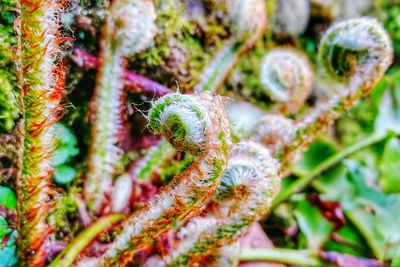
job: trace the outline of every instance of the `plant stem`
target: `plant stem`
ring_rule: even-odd
[[[195,92],[204,92],[209,91],[215,93],[218,87],[224,82],[227,77],[242,53],[245,51],[245,47],[242,42],[234,41],[230,41],[220,50],[215,58],[203,72],[201,80],[195,88]]]
[[[100,219],[80,233],[75,239],[71,241],[67,247],[61,252],[49,266],[50,267],[68,267],[72,265],[81,251],[85,249],[93,240],[97,236],[106,229],[110,227],[110,226],[119,222],[126,216],[118,214],[113,215],[107,216]]]
[[[20,15],[15,21],[15,28],[18,35],[16,59],[18,82],[17,100],[20,111],[20,118],[17,131],[18,141],[18,172],[15,183],[17,196],[17,228],[19,236],[17,240],[18,246],[19,266],[45,267],[45,261],[49,251],[46,246],[50,235],[53,231],[52,226],[48,224],[47,215],[54,205],[54,199],[57,194],[52,185],[53,162],[51,157],[55,149],[54,140],[54,132],[51,126],[61,118],[63,107],[60,103],[64,93],[64,87],[65,73],[61,59],[61,48],[59,44],[70,39],[61,36],[59,21],[67,2],[51,0],[20,0],[17,4],[17,11]]]
[[[295,250],[278,248],[270,249],[261,249],[249,248],[247,249],[242,249],[240,256],[240,261],[250,261],[257,262],[261,261],[270,262],[275,262],[293,265],[300,266],[305,266],[314,267],[325,266],[321,260],[316,257],[312,256],[309,251],[303,250]]]
[[[124,75],[124,85],[125,89],[131,92],[139,92],[148,93],[160,96],[170,93],[171,91],[169,88],[150,79],[146,77],[130,71],[125,70]],[[96,68],[99,64],[99,60],[94,56],[90,54],[86,51],[80,48],[76,48],[70,56],[73,62],[80,67],[84,67],[90,69]]]
[[[299,192],[307,186],[314,178],[337,164],[345,158],[354,153],[360,150],[372,145],[380,142],[393,134],[389,132],[384,132],[386,133],[376,134],[371,136],[357,143],[330,157],[317,166],[316,168],[307,174],[299,178],[294,182],[276,198],[273,205],[273,208],[289,198],[293,193]]]

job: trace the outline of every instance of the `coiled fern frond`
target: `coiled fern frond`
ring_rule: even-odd
[[[303,33],[306,29],[310,18],[311,8],[311,0],[276,0],[276,9],[273,16],[272,29],[273,32],[278,35],[289,36],[297,36]]]
[[[298,111],[310,94],[312,88],[314,77],[309,61],[304,54],[291,49],[279,48],[272,50],[266,54],[262,62],[260,73],[260,80],[264,90],[272,99],[282,103],[280,108],[283,113],[294,113]]]
[[[282,145],[288,143],[292,133],[295,129],[295,121],[287,118],[281,115],[274,115],[265,115],[260,119],[256,123],[251,132],[251,139],[264,145],[270,150],[273,155],[278,152]]]
[[[175,149],[185,151],[194,157],[193,163],[182,173],[178,175],[150,202],[143,208],[132,214],[123,225],[123,229],[114,242],[101,259],[101,264],[105,266],[125,265],[130,261],[133,254],[140,249],[149,245],[155,237],[171,228],[175,223],[193,216],[197,214],[211,196],[219,184],[220,179],[225,169],[230,143],[230,136],[227,118],[223,111],[226,102],[220,97],[213,97],[207,93],[192,95],[183,95],[179,93],[174,93],[163,97],[155,102],[148,115],[149,124],[155,132],[161,134],[172,144]]]
[[[367,94],[382,77],[392,62],[393,56],[393,50],[391,41],[389,35],[380,23],[376,19],[368,18],[359,18],[338,23],[329,28],[322,38],[319,48],[319,61],[328,75],[334,80],[348,87],[344,90],[346,94]]]
[[[325,33],[321,41],[319,51],[319,59],[321,65],[334,82],[336,80],[337,93],[331,96],[329,100],[318,104],[316,108],[296,123],[295,129],[288,140],[282,147],[280,157],[284,166],[289,165],[293,160],[294,155],[300,150],[308,145],[315,137],[318,133],[325,129],[346,110],[355,105],[360,98],[369,94],[372,89],[383,76],[391,64],[393,56],[393,48],[389,37],[386,31],[377,20],[368,18],[360,18],[341,22],[334,25]]]

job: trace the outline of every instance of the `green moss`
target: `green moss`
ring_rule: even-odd
[[[132,67],[141,73],[145,73],[154,79],[170,87],[176,87],[178,85],[180,90],[184,91],[189,90],[196,84],[205,65],[214,51],[217,45],[223,37],[227,35],[224,26],[210,18],[210,23],[201,23],[189,16],[187,7],[182,1],[168,0],[156,0],[155,4],[157,11],[157,18],[156,23],[159,30],[155,38],[154,45],[139,55],[136,55],[131,61],[136,63]]]
[[[14,126],[14,121],[18,116],[18,111],[14,92],[16,85],[15,65],[14,65],[12,48],[16,43],[16,38],[13,27],[13,22],[15,18],[15,12],[11,10],[15,6],[15,2],[11,0],[0,0],[0,4],[1,8],[0,13],[0,132],[10,132]]]
[[[157,146],[151,149],[141,162],[138,167],[136,178],[142,181],[149,181],[156,167],[159,167],[164,162],[168,161],[169,157],[173,151],[174,151],[169,143],[165,141],[161,141]],[[174,169],[174,165],[172,164],[168,167]],[[163,181],[166,178],[164,177]]]
[[[263,94],[261,90],[262,86],[259,79],[260,73],[259,71],[262,60],[265,54],[269,51],[270,43],[268,46],[265,39],[261,38],[256,44],[254,48],[247,53],[246,56],[240,58],[238,63],[227,81],[226,86],[222,88],[221,93],[237,99],[245,99],[255,104],[264,108],[270,108],[271,100]]]
[[[75,201],[72,196],[71,192],[69,195],[64,196],[60,196],[57,198],[55,207],[49,214],[48,218],[49,224],[55,227],[57,234],[62,236],[67,235],[73,236],[73,232],[75,232],[80,226],[76,224],[74,225],[69,223],[71,219],[71,221],[77,219],[77,213],[78,215],[77,208],[78,208]]]
[[[188,154],[184,154],[183,158],[179,160],[174,160],[171,162],[165,162],[167,163],[161,165],[160,168],[161,170],[159,176],[160,176],[160,180],[164,182],[168,182],[171,178],[180,173],[184,170],[192,163],[192,159],[191,158]]]

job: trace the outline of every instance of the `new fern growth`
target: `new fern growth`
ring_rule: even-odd
[[[213,97],[207,93],[192,95],[183,95],[179,93],[175,93],[163,97],[154,103],[148,117],[151,128],[157,133],[163,135],[174,148],[189,153],[194,159],[192,164],[182,173],[178,175],[150,202],[143,208],[132,214],[123,224],[122,231],[101,259],[101,264],[105,266],[125,266],[129,261],[134,253],[140,249],[150,245],[155,237],[171,228],[175,223],[195,215],[205,204],[217,187],[221,176],[224,172],[230,143],[230,136],[227,118],[223,111],[225,104],[223,99],[219,97]]]
[[[289,36],[297,36],[303,33],[306,29],[309,21],[311,10],[311,0],[277,0],[276,9],[273,16],[272,29],[273,32],[278,35]]]
[[[284,172],[293,161],[295,155],[313,141],[316,135],[325,129],[346,110],[355,105],[360,98],[369,94],[374,85],[381,79],[392,62],[393,52],[391,42],[384,28],[374,19],[360,18],[337,23],[328,30],[322,38],[319,50],[319,56],[320,64],[335,84],[337,91],[328,101],[320,103],[303,118],[291,125],[285,118],[279,118],[279,124],[289,132],[283,135],[280,127],[275,127],[271,124],[276,122],[276,117],[267,117],[261,120],[254,130],[255,138],[271,144],[269,140],[275,136],[282,137],[275,140],[279,143],[274,144],[276,155],[282,162]]]
[[[269,151],[258,144],[253,142],[242,142],[233,146],[230,153],[227,170],[221,178],[221,184],[214,195],[215,212],[209,210],[207,214],[203,216],[196,217],[190,221],[186,226],[180,229],[177,235],[179,240],[178,244],[170,254],[162,258],[153,258],[149,259],[153,266],[193,266],[193,264],[204,260],[205,256],[215,253],[217,249],[221,248],[225,245],[234,243],[239,237],[245,233],[248,227],[266,213],[271,205],[280,188],[279,165],[277,161],[271,157]]]
[[[226,0],[228,12],[232,33],[232,37],[225,46],[221,49],[213,60],[203,71],[201,80],[195,87],[195,92],[204,92],[208,91],[215,94],[217,89],[223,83],[239,58],[243,54],[254,45],[257,40],[261,37],[265,30],[267,24],[266,9],[264,1],[258,0],[241,1],[237,0]],[[174,155],[175,151],[163,140],[155,147],[151,151],[148,155],[139,162],[135,175],[138,180],[149,180],[153,172],[155,167],[166,161]]]
[[[250,49],[263,34],[267,26],[267,22],[265,2],[262,0],[249,0],[245,1],[237,0],[226,0],[226,2],[232,33],[232,38],[226,43],[213,60],[204,70],[200,82],[195,86],[195,91],[200,92],[208,91],[215,92],[220,85],[225,81],[237,61],[246,51]]]
[[[81,95],[72,90],[64,90],[65,73],[61,59],[62,42],[70,39],[61,36],[60,18],[66,6],[65,0],[0,0],[0,133],[8,132],[0,138],[0,181],[15,189],[17,200],[16,213],[0,205],[0,226],[17,225],[12,235],[3,231],[0,236],[4,244],[14,241],[14,234],[18,231],[17,245],[19,266],[44,267],[66,244],[66,249],[57,256],[50,266],[125,266],[137,261],[147,266],[237,266],[239,259],[239,239],[252,224],[267,213],[280,188],[281,177],[287,173],[299,153],[336,119],[363,97],[368,95],[387,70],[393,58],[393,48],[387,33],[375,19],[359,18],[334,24],[323,36],[319,49],[319,65],[335,90],[327,101],[321,101],[303,117],[292,120],[284,116],[300,111],[310,93],[314,77],[307,57],[293,49],[281,48],[268,51],[260,68],[262,91],[277,102],[282,115],[267,115],[263,110],[242,101],[231,106],[232,123],[237,142],[230,151],[231,142],[230,125],[225,112],[226,100],[214,94],[224,82],[239,58],[260,40],[267,26],[265,0],[233,0],[213,1],[213,5],[226,6],[230,24],[230,38],[205,70],[193,94],[170,93],[153,102],[147,117],[150,128],[164,139],[149,151],[137,165],[135,171],[122,172],[120,166],[142,154],[132,151],[122,158],[122,148],[132,149],[137,132],[133,124],[123,128],[125,87],[141,85],[147,92],[167,93],[168,89],[149,80],[171,83],[175,72],[164,73],[165,67],[146,62],[139,64],[140,75],[127,72],[128,59],[150,46],[156,33],[154,0],[112,0],[105,14],[92,21],[79,9],[76,25],[69,24],[78,37],[89,44],[86,48],[91,51],[96,43],[96,27],[102,24],[98,59],[81,52],[92,67],[98,67],[92,104],[93,117],[87,162],[82,164],[73,159],[74,173],[82,173],[88,165],[83,191],[86,202],[70,197],[65,197],[66,201],[56,201],[61,195],[52,186],[54,152],[57,148],[54,123],[58,121],[63,113],[62,99],[64,92],[71,92],[70,101],[74,102]],[[166,63],[169,67],[177,65],[181,75],[190,78],[190,65],[180,68],[180,42],[190,42],[183,47],[209,43],[209,33],[220,32],[219,15],[205,5],[203,22],[197,14],[188,38],[180,25],[166,25],[162,30],[180,29],[170,38],[144,56],[134,57],[148,59],[163,54],[161,50],[168,46],[175,49]],[[267,39],[297,43],[296,36],[304,31],[308,22],[310,0],[298,1],[276,1],[277,6],[272,35],[268,34]],[[150,183],[157,167],[166,169],[160,172],[160,182],[167,182],[161,178],[179,172],[170,182],[160,189]],[[70,76],[78,85],[90,84],[94,79],[77,71]],[[63,121],[76,128],[80,121],[75,118],[83,114],[74,111]],[[80,179],[72,183],[62,185],[72,194],[80,192]],[[238,75],[238,86],[248,87],[247,79],[239,79],[241,74],[249,75],[244,68]],[[116,214],[101,218],[108,211],[130,213],[127,217]],[[311,50],[313,41],[307,34],[302,40]],[[201,5],[188,5],[188,18]],[[131,96],[135,103],[143,97],[138,90]],[[120,140],[122,130],[127,134],[131,129],[135,136],[126,135],[126,140]],[[79,62],[79,49],[75,49],[72,56]],[[175,12],[167,15],[160,22],[168,22]],[[144,140],[158,140],[158,137],[140,136]],[[181,157],[173,155],[184,155],[185,159],[173,165]],[[118,221],[118,228],[106,229]],[[303,13],[301,18],[292,13],[298,11]],[[319,24],[312,23],[311,31]],[[243,97],[249,90],[242,90]],[[84,101],[73,105],[88,104]],[[390,86],[395,83],[389,78]],[[147,203],[138,200],[149,199]]]
[[[156,14],[151,0],[117,0],[110,6],[107,18],[102,33],[100,48],[100,64],[97,76],[97,81],[93,103],[95,108],[94,117],[91,133],[91,142],[88,161],[88,171],[85,186],[85,197],[88,202],[89,209],[96,214],[101,212],[106,196],[111,188],[113,176],[115,175],[115,164],[120,158],[121,152],[118,146],[119,141],[118,137],[122,124],[121,112],[126,60],[128,56],[141,51],[151,45],[155,32],[155,22]]]
[[[280,109],[284,113],[294,113],[298,111],[308,97],[311,91],[313,83],[313,72],[306,56],[301,53],[291,49],[277,48],[267,53],[262,62],[260,73],[260,80],[264,90],[272,99],[282,103]]]
[[[338,87],[338,92],[328,101],[320,104],[305,117],[296,124],[296,129],[282,149],[283,163],[284,166],[290,164],[295,153],[309,144],[319,132],[325,129],[346,110],[355,105],[360,98],[369,94],[376,83],[381,79],[392,62],[393,54],[393,50],[390,38],[385,30],[377,20],[368,18],[359,18],[338,23],[332,26],[324,35],[321,41],[319,49],[319,59],[321,65],[332,80],[336,82]]]
[[[276,152],[277,153],[282,144],[287,144],[289,141],[289,139],[295,128],[295,121],[287,118],[281,115],[265,115],[260,119],[259,119],[253,128],[250,135],[252,140],[260,143],[267,147],[271,152],[274,156]]]
[[[54,139],[50,126],[59,119],[62,109],[60,102],[63,93],[64,77],[64,70],[60,61],[60,49],[59,45],[64,39],[60,36],[59,27],[59,19],[64,7],[64,1],[22,0],[18,4],[20,15],[16,23],[19,36],[19,49],[17,62],[20,91],[20,98],[22,119],[19,125],[20,145],[19,173],[16,181],[18,201],[17,207],[18,217],[18,230],[20,237],[18,247],[21,266],[44,266],[48,250],[46,243],[52,230],[46,220],[49,209],[51,209],[54,192],[51,185],[51,177],[53,170],[51,156],[55,148],[53,143]]]

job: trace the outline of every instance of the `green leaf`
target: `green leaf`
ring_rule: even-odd
[[[400,194],[386,195],[377,188],[369,186],[374,180],[374,166],[368,167],[360,165],[357,161],[345,160],[341,165],[323,175],[317,180],[313,182],[316,189],[329,195],[329,197],[341,202],[345,214],[348,219],[355,227],[363,237],[377,259],[381,260],[390,259],[394,256],[395,250],[400,242],[400,211]]]
[[[341,199],[346,196],[352,194],[353,190],[353,185],[347,180],[347,176],[348,168],[343,164],[339,164],[339,165],[327,171],[320,176],[312,182],[313,187],[317,189],[321,193],[327,194],[337,200]]]
[[[296,203],[296,208],[294,212],[299,227],[301,231],[305,236],[307,240],[307,248],[313,251],[317,252],[323,245],[328,239],[333,229],[333,227],[323,216],[319,211],[319,210],[311,206],[304,198]]]
[[[391,264],[391,267],[396,267],[400,266],[400,244],[393,260]]]
[[[57,148],[52,157],[53,163],[56,166],[62,165],[70,161],[71,158],[79,154],[79,149],[75,146],[77,146],[77,138],[70,129],[60,123],[53,125],[56,139],[55,144]]]
[[[336,240],[330,240],[326,243],[324,247],[324,251],[335,251],[362,257],[370,257],[370,252],[367,247],[363,238],[355,228],[350,224],[345,224],[339,231],[335,233],[337,237],[340,237],[339,242]]]
[[[400,169],[400,141],[396,138],[391,138],[385,145],[383,153],[380,164],[381,176],[380,174],[379,184],[385,193],[396,193],[400,192],[400,177],[398,172]]]
[[[56,141],[65,146],[76,146],[78,142],[76,137],[70,129],[66,126],[60,123],[58,123],[53,126],[54,128],[56,139]]]
[[[8,240],[6,244],[4,246],[1,241],[0,246],[0,267],[8,267],[15,266],[17,262],[16,251],[16,244],[15,239],[16,239],[18,235],[16,231],[13,231],[10,235]]]
[[[393,101],[398,91],[400,91],[400,85],[395,87],[394,92],[387,91],[383,97],[379,109],[379,113],[375,121],[375,128],[377,133],[391,130],[396,132],[400,130],[400,111],[397,105],[400,103],[393,103],[397,101]]]
[[[62,165],[57,167],[55,172],[54,175],[54,179],[56,183],[61,184],[66,184],[71,182],[72,181],[73,181],[77,174],[75,170],[71,167],[64,165]]]
[[[16,196],[14,192],[14,191],[9,188],[4,186],[0,186],[0,205],[10,209],[15,209],[16,207]]]
[[[71,158],[71,157],[75,156],[79,153],[79,149],[73,147],[67,146],[61,146],[55,151],[52,157],[53,162],[54,166],[57,166],[62,165],[69,162]]]
[[[337,153],[338,151],[332,144],[326,141],[318,140],[313,142],[310,146],[305,152],[301,160],[295,167],[293,173],[297,174],[301,174],[306,173],[312,170],[327,158]]]
[[[348,179],[354,186],[354,192],[346,198],[342,200],[343,207],[346,215],[353,224],[360,232],[363,236],[372,250],[375,256],[380,260],[389,259],[393,258],[398,245],[400,242],[400,218],[398,215],[400,212],[400,195],[386,195],[378,190],[367,185],[367,178],[370,173],[370,169],[361,166],[354,162],[349,165]]]
[[[12,231],[8,226],[8,224],[6,220],[3,216],[0,216],[0,238],[1,238],[8,234]]]

